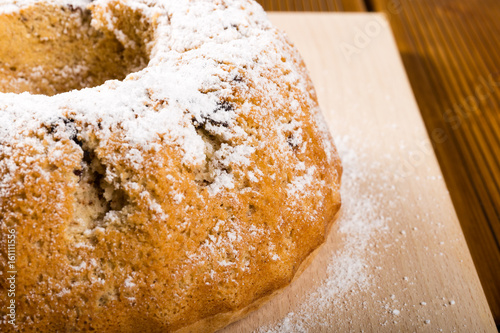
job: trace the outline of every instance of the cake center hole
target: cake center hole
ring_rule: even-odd
[[[53,95],[77,89],[98,86],[111,79],[123,80],[127,74],[143,69],[149,61],[149,53],[146,42],[150,39],[151,29],[138,13],[113,13],[113,31],[109,31],[106,24],[92,24],[92,14],[90,10],[84,10],[70,6],[59,6],[40,3],[36,6],[31,6],[9,15],[0,15],[0,55],[0,92],[11,92],[15,93],[28,92],[35,94]],[[118,8],[113,11],[133,11],[127,8]]]

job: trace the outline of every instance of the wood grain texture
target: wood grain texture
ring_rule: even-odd
[[[282,321],[289,313],[302,314],[301,327],[295,326],[295,331],[323,332],[340,331],[460,331],[495,332],[494,322],[434,154],[387,21],[379,14],[311,14],[270,14],[272,21],[287,32],[303,56],[317,90],[320,105],[334,137],[339,141],[348,142],[353,153],[370,172],[360,173],[356,183],[363,189],[362,194],[374,199],[373,209],[376,216],[385,219],[387,228],[379,230],[368,240],[369,249],[366,253],[364,271],[369,285],[365,288],[355,285],[320,307],[309,306],[315,313],[304,314],[309,297],[330,279],[332,274],[340,274],[339,283],[328,288],[344,288],[342,274],[335,271],[342,254],[348,252],[348,241],[339,228],[340,223],[335,224],[326,243],[308,269],[282,293],[248,317],[226,328],[223,332],[249,332],[263,327],[272,328],[281,321],[279,332],[293,332],[294,327]],[[359,199],[344,197],[344,203]],[[368,38],[360,37],[360,32],[367,34]]]
[[[374,9],[387,12],[407,72],[429,134],[435,137],[432,141],[480,278],[496,322],[500,324],[500,88],[500,2],[493,0],[452,1],[448,0],[426,1],[394,0],[374,0]]]
[[[262,5],[266,11],[323,11],[321,12],[330,11],[344,11],[351,12],[366,11],[365,3],[361,0],[256,0]]]

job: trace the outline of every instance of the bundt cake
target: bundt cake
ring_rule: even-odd
[[[212,332],[238,319],[292,281],[308,258],[324,241],[340,205],[341,164],[318,106],[315,92],[301,57],[284,34],[271,25],[260,5],[248,0],[96,0],[1,0],[0,13],[0,332],[168,332],[173,331]]]

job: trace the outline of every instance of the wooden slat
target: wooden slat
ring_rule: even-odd
[[[493,0],[473,0],[460,2],[448,0],[417,1],[373,0],[374,9],[387,12],[413,89],[429,133],[444,133],[447,139],[441,140],[438,135],[434,136],[433,144],[492,311],[496,321],[500,323],[500,114],[500,22],[500,2]]]
[[[346,11],[353,12],[366,10],[363,0],[256,0],[262,5],[266,11]]]
[[[343,11],[350,12],[366,11],[366,6],[364,2],[365,1],[351,0],[342,0],[342,3]]]

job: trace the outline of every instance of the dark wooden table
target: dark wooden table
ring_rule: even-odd
[[[500,325],[500,1],[495,0],[265,0],[258,0],[267,11],[376,11],[385,12],[391,24],[404,64],[462,227],[496,323]]]

